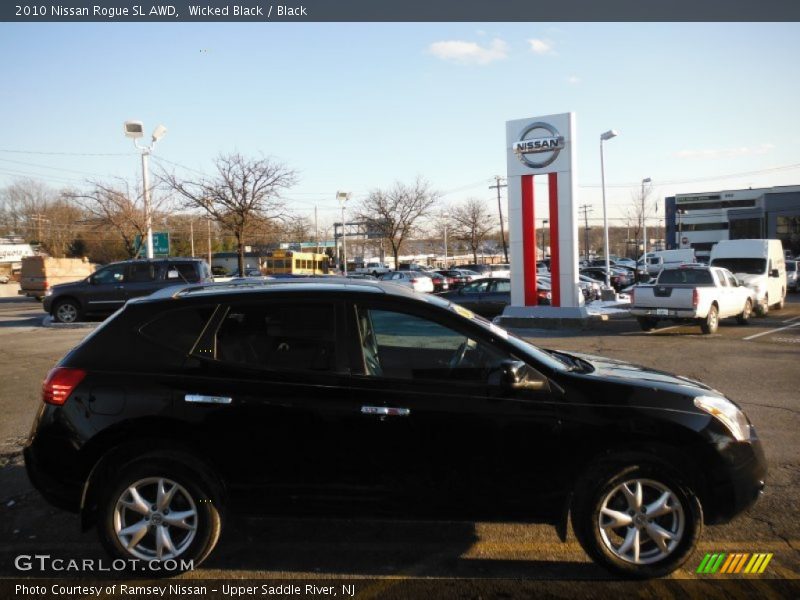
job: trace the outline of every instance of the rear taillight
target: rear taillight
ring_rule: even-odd
[[[58,367],[51,370],[42,385],[42,399],[44,403],[60,406],[64,404],[77,385],[86,377],[86,370]]]
[[[418,279],[410,279],[410,282],[413,284],[418,282]]]
[[[697,307],[699,303],[699,292],[697,288],[693,289],[692,302],[693,308],[697,308]]]

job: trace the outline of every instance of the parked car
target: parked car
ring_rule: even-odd
[[[471,271],[475,273],[480,277],[492,277],[492,272],[491,265],[485,264],[466,264],[462,265],[457,265],[453,268],[458,269],[465,269]]]
[[[367,262],[363,267],[359,267],[355,269],[355,274],[366,274],[371,275],[376,278],[380,275],[387,273],[391,271],[390,267],[386,264],[378,262]]]
[[[598,299],[601,297],[601,289],[600,282],[586,275],[580,274],[578,276],[578,284],[583,294],[586,301],[590,301]]]
[[[55,320],[62,323],[72,323],[91,316],[106,316],[117,310],[129,299],[148,295],[161,288],[182,283],[200,283],[213,281],[209,267],[204,260],[189,258],[168,258],[170,259],[134,260],[112,263],[96,271],[91,275],[80,281],[52,286],[46,292],[43,301],[43,309],[52,315]]]
[[[212,553],[229,514],[250,510],[273,515],[310,514],[416,519],[546,521],[565,533],[569,521],[586,554],[605,568],[624,577],[661,577],[677,569],[695,552],[703,524],[727,522],[754,503],[765,486],[766,462],[759,438],[743,410],[723,394],[699,382],[615,360],[536,347],[448,301],[377,282],[322,280],[269,281],[261,285],[196,285],[135,299],[59,361],[43,383],[41,404],[24,450],[25,466],[33,485],[54,505],[77,512],[84,527],[95,527],[103,546],[114,559],[199,564]]]
[[[800,261],[794,260],[786,260],[786,275],[787,279],[786,282],[787,290],[793,292],[798,292],[798,265]]]
[[[420,271],[394,271],[380,276],[380,280],[412,288],[416,291],[430,293],[434,293],[434,283],[429,275]]]
[[[10,281],[10,277],[8,275],[4,274],[0,274],[0,284],[6,284]]]
[[[684,265],[679,267],[670,267],[662,269],[653,285],[636,285],[631,292],[631,314],[636,317],[642,329],[647,331],[653,329],[660,320],[685,321],[699,323],[702,332],[707,334],[716,332],[720,319],[734,317],[742,324],[747,324],[755,304],[755,292],[740,284],[734,275],[726,269],[713,267]]]
[[[481,278],[457,290],[442,294],[439,296],[462,306],[476,313],[489,319],[502,314],[505,308],[511,301],[511,289],[510,278]],[[539,305],[550,305],[552,297],[550,279],[543,277],[537,277],[537,296]]]
[[[446,277],[450,291],[462,287],[473,280],[476,274],[465,270],[450,269],[448,270],[438,270],[437,273]]]
[[[627,287],[633,283],[633,279],[628,274],[628,272],[622,269],[616,269],[612,266],[609,276],[611,286],[617,291]],[[584,275],[604,284],[606,276],[604,267],[587,267],[580,269],[579,274]]]

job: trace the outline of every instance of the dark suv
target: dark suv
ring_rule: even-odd
[[[31,482],[54,504],[80,513],[84,526],[96,525],[103,545],[116,558],[147,560],[183,559],[198,564],[214,549],[227,511],[333,515],[461,519],[549,520],[564,538],[569,516],[581,545],[594,560],[616,573],[636,577],[661,576],[678,568],[695,548],[704,522],[725,522],[753,504],[763,487],[766,468],[762,447],[748,419],[736,404],[702,383],[603,358],[539,349],[448,301],[386,284],[333,278],[329,280],[250,282],[174,288],[131,301],[60,361],[43,383],[43,400],[23,454]]]
[[[161,288],[183,283],[212,282],[213,278],[206,262],[202,259],[182,258],[135,260],[112,263],[100,269],[85,279],[78,282],[56,285],[46,292],[43,302],[43,309],[52,315],[55,320],[62,323],[71,323],[89,316],[103,316],[111,314],[131,298],[148,295]]]

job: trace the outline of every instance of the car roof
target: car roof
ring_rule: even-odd
[[[262,280],[246,279],[236,281],[200,284],[185,284],[172,286],[159,290],[148,296],[131,299],[128,303],[143,303],[173,299],[197,297],[211,298],[232,295],[276,293],[283,292],[306,294],[325,292],[367,293],[419,298],[419,294],[407,287],[377,280],[350,279],[337,276],[307,277],[306,278]]]

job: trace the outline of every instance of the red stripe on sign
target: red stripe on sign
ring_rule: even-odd
[[[534,306],[538,305],[536,273],[536,254],[534,200],[534,175],[522,175],[521,180],[522,206],[523,264],[524,305],[529,306]]]
[[[552,297],[551,302],[552,306],[561,307],[560,276],[559,230],[558,213],[558,178],[557,173],[553,172],[548,174],[549,202],[549,209],[550,243],[551,251],[550,256],[551,262],[550,266],[551,276],[551,293]]]

